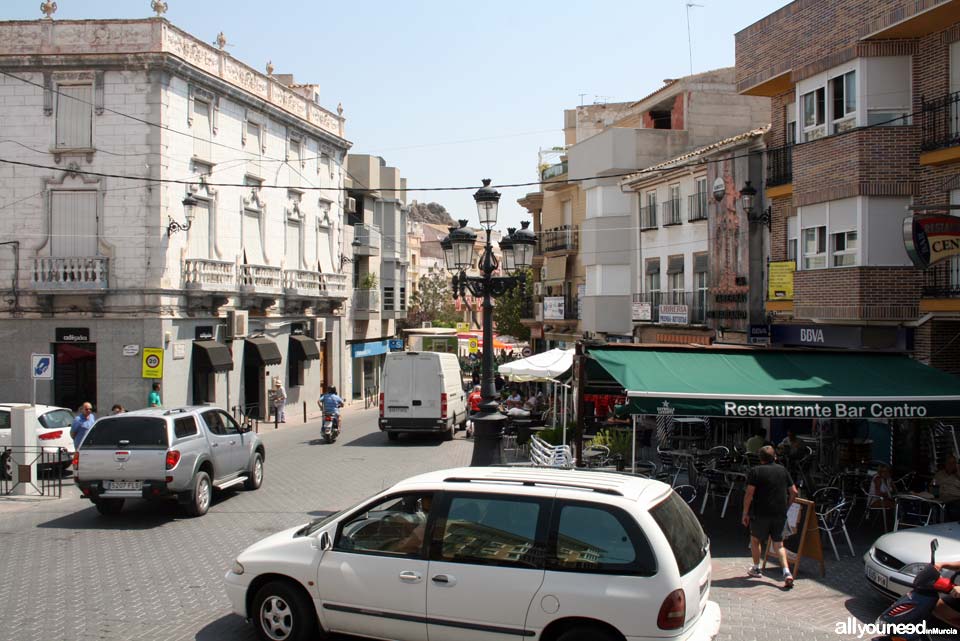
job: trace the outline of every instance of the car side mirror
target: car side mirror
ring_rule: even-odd
[[[327,532],[323,532],[320,537],[320,546],[321,550],[325,551],[331,549],[332,545],[330,537]]]

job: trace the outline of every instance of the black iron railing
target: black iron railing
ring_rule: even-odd
[[[663,225],[665,226],[682,224],[681,208],[680,206],[681,200],[678,198],[666,200],[662,205],[663,217]]]
[[[788,184],[792,183],[792,154],[793,146],[790,145],[779,148],[769,150],[767,154],[767,175],[766,186],[770,187]]]
[[[707,205],[707,196],[706,192],[699,192],[688,196],[688,221],[693,221],[706,220],[708,212]]]
[[[678,323],[683,324],[683,309],[665,310],[671,316],[660,317],[661,306],[686,306],[686,324],[703,324],[705,319],[708,290],[691,291],[646,292],[634,294],[633,303],[649,304],[649,320],[637,318],[635,320],[654,323]]]
[[[578,225],[564,225],[542,231],[538,236],[538,242],[541,252],[566,251],[575,251],[578,249],[579,237]]]
[[[520,318],[529,320],[536,319],[536,311],[540,304],[540,302],[528,297],[521,302],[520,311]]]
[[[658,227],[657,218],[657,209],[656,205],[650,205],[652,206],[642,207],[640,211],[641,227],[642,230],[651,229],[655,229]]]
[[[954,258],[936,264],[925,270],[922,294],[924,298],[960,298],[960,259]]]
[[[0,448],[0,496],[11,495],[18,486],[30,486],[33,491],[27,494],[62,497],[62,482],[63,476],[72,464],[72,457],[64,448],[24,447],[10,447]],[[32,479],[27,472],[28,466],[36,466],[36,480]]]
[[[921,151],[928,151],[960,145],[960,92],[954,92],[930,101],[923,99],[921,103],[922,121],[922,128]]]

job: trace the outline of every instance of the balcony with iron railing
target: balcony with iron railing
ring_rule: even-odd
[[[640,211],[640,220],[641,230],[657,229],[658,225],[657,218],[657,209],[656,205],[650,205],[652,206],[642,207]]]
[[[578,299],[576,296],[571,295],[567,296],[547,296],[542,299],[542,319],[545,321],[576,321],[580,319],[580,313]]]
[[[922,126],[921,151],[927,152],[960,145],[960,92],[954,92],[933,100],[921,99],[921,118]]]
[[[675,199],[670,199],[663,202],[662,205],[663,226],[682,225],[682,220],[680,202],[681,202],[679,198]]]
[[[568,170],[568,161],[564,161],[545,168],[541,171],[541,180],[546,181],[567,174]]]
[[[239,269],[240,290],[244,293],[273,295],[280,294],[283,288],[283,272],[282,268],[262,265],[246,264],[240,264]]]
[[[235,261],[225,261],[206,259],[184,259],[182,271],[184,289],[203,292],[235,292],[237,288],[237,267]]]
[[[106,257],[95,256],[91,257],[34,257],[31,273],[31,286],[34,291],[46,291],[63,292],[107,290],[109,285],[108,278],[109,259]]]
[[[930,299],[941,299],[960,298],[960,256],[930,266],[924,272],[924,279],[922,287],[922,297]]]
[[[660,306],[681,306],[686,308],[686,323],[681,322],[678,324],[704,324],[706,316],[706,311],[709,289],[693,291],[668,291],[635,293],[632,300],[636,304],[649,304],[649,320],[643,320],[635,319],[635,322],[664,323],[678,323],[684,317],[680,310],[672,310],[670,318],[662,321],[660,317]]]
[[[519,314],[521,321],[528,322],[538,321],[538,311],[541,309],[541,305],[540,301],[533,298],[526,298],[521,301]]]
[[[562,252],[577,252],[579,244],[579,229],[577,225],[564,225],[544,230],[538,234],[538,248],[540,253]]]
[[[688,196],[688,222],[707,220],[708,214],[708,209],[707,205],[708,201],[706,192],[699,192]]]
[[[377,289],[358,289],[353,292],[352,304],[354,315],[359,318],[369,318],[370,315],[380,313],[380,291]]]
[[[767,155],[767,167],[766,188],[790,184],[793,182],[792,175],[793,145],[789,145],[782,147],[768,150]]]
[[[365,224],[356,224],[354,227],[354,250],[357,255],[368,256],[376,256],[380,254],[382,242],[380,229],[376,226]]]

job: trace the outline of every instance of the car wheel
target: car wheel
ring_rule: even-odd
[[[557,641],[616,641],[616,637],[612,635],[601,627],[585,625],[586,626],[577,626],[566,631],[557,638]]]
[[[397,441],[399,438],[399,433],[395,432],[387,432],[387,436],[390,441]]]
[[[209,475],[203,471],[199,471],[194,479],[194,488],[192,492],[192,499],[187,508],[189,515],[195,517],[203,516],[208,510],[212,501],[212,496],[213,490]]]
[[[263,478],[263,460],[262,456],[258,451],[255,455],[246,480],[244,486],[246,490],[256,490],[261,487]]]
[[[101,498],[96,500],[95,507],[100,514],[106,516],[114,516],[120,514],[123,508],[125,501],[125,499],[112,498],[108,499]]]
[[[447,430],[443,432],[442,437],[442,441],[449,441],[453,440],[455,433],[455,425],[451,424]]]
[[[255,595],[251,612],[258,636],[265,641],[302,641],[315,638],[317,634],[317,622],[315,610],[303,593],[287,582],[275,581],[264,585]]]

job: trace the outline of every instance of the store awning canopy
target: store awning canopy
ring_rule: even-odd
[[[308,336],[300,335],[291,335],[289,343],[289,354],[291,359],[298,361],[319,360],[320,354],[316,341]]]
[[[248,350],[252,357],[260,366],[274,365],[282,363],[282,357],[278,347],[275,342],[268,338],[262,337],[256,337],[252,338],[247,338],[245,342],[245,350]]]
[[[195,366],[201,370],[217,372],[224,372],[233,370],[233,359],[228,347],[224,344],[211,340],[201,340],[193,342],[193,361]]]
[[[960,416],[960,379],[901,355],[889,354],[756,350],[682,349],[668,350],[660,349],[589,349],[589,355],[626,390],[631,413],[760,418],[916,419]]]
[[[553,380],[570,370],[573,362],[574,350],[553,349],[546,352],[533,355],[529,357],[501,365],[498,369],[499,373],[510,380],[520,382],[543,381]]]

